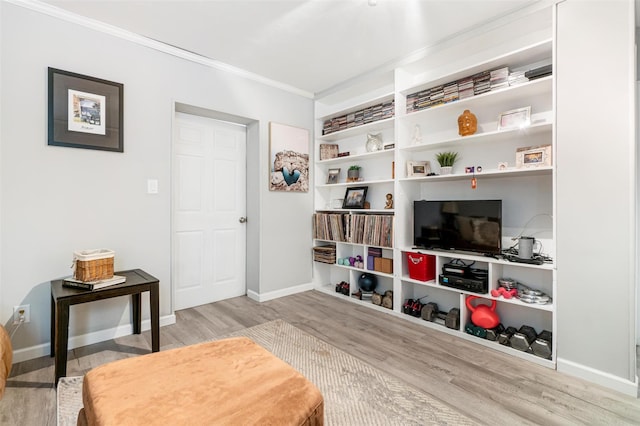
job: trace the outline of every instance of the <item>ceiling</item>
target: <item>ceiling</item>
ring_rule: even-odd
[[[313,95],[327,93],[344,81],[351,80],[372,70],[395,63],[415,52],[439,43],[535,3],[540,0],[224,0],[193,1],[183,0],[106,1],[45,0],[49,5],[133,32],[293,87]]]

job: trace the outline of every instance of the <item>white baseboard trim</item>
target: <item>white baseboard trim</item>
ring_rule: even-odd
[[[280,290],[264,293],[257,293],[251,290],[247,290],[247,296],[251,299],[259,302],[263,302],[294,294],[300,293],[306,291],[313,290],[315,286],[311,283],[308,283]]]
[[[86,334],[77,336],[70,336],[68,342],[68,349],[72,349],[109,340],[119,337],[133,334],[133,328],[131,324],[126,324],[113,328],[104,330],[100,330]],[[13,363],[16,363],[50,355],[51,343],[45,343],[13,351]],[[176,320],[175,314],[160,317],[160,327],[168,325],[175,324]],[[141,327],[142,331],[150,330],[150,319],[142,320]]]
[[[557,371],[571,375],[611,389],[633,397],[638,398],[638,377],[636,374],[634,382],[613,375],[605,372],[570,361],[559,358],[557,360]]]

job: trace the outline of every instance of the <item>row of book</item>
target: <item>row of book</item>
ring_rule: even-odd
[[[327,213],[315,213],[313,219],[313,235],[315,239],[371,245],[381,247],[392,247],[393,241],[393,215],[355,214]]]
[[[494,90],[498,90],[510,86],[521,84],[537,78],[541,78],[551,74],[552,70],[551,64],[526,71],[518,71],[510,72],[508,66],[492,70],[483,71],[473,75],[454,81],[410,94],[406,97],[406,112],[409,113],[482,94]]]
[[[323,135],[324,135],[369,123],[393,117],[395,113],[394,109],[395,105],[394,99],[364,109],[330,119],[326,120],[323,124]]]

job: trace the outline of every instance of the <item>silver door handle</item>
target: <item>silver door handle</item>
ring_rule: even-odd
[[[245,217],[240,217],[239,220],[240,223],[245,223],[247,222],[247,218]]]

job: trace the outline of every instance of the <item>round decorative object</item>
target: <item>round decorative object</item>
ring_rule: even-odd
[[[372,152],[379,151],[383,149],[383,144],[382,137],[380,133],[376,134],[367,134],[366,151],[368,152]]]
[[[376,288],[377,284],[377,278],[375,275],[368,273],[362,273],[358,279],[358,285],[361,290],[365,292],[372,292]]]
[[[464,136],[475,134],[477,130],[477,119],[475,115],[468,110],[464,110],[463,114],[458,117],[459,135]]]

